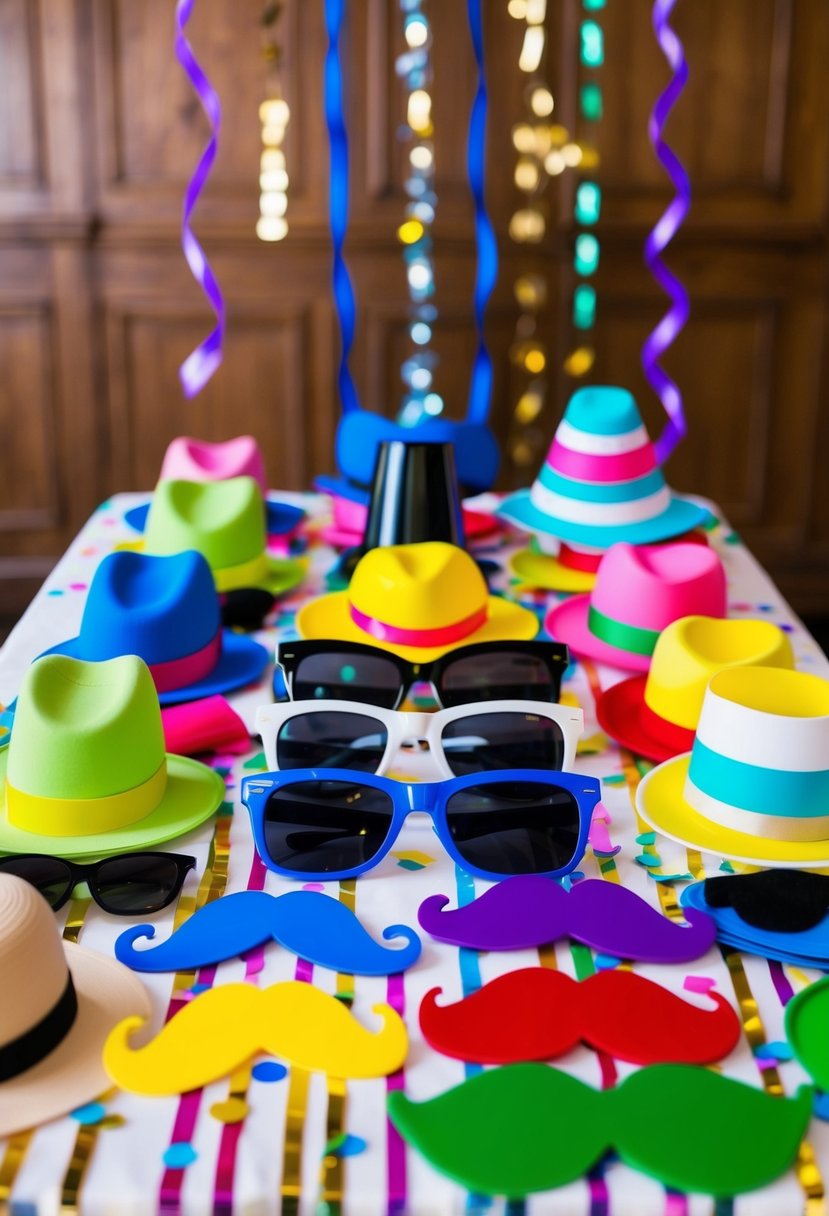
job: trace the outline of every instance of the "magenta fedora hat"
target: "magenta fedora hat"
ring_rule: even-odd
[[[575,653],[627,670],[647,672],[659,633],[676,619],[693,615],[724,617],[727,607],[725,571],[715,550],[692,542],[643,547],[622,543],[610,547],[599,565],[593,590],[588,594],[573,597],[549,611],[544,627],[552,637],[568,644]]]

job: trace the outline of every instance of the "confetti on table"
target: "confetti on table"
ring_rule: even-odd
[[[163,1163],[170,1169],[183,1169],[192,1164],[198,1159],[198,1154],[191,1144],[187,1142],[173,1142],[165,1151],[162,1156]]]
[[[434,857],[426,853],[415,850],[408,850],[406,851],[393,851],[392,855],[396,858],[399,866],[407,870],[416,871],[422,869],[436,861]]]
[[[258,1063],[252,1068],[252,1078],[257,1081],[264,1083],[274,1083],[284,1079],[287,1075],[287,1071],[286,1067],[276,1061],[265,1060]]]
[[[70,1112],[70,1116],[80,1124],[88,1126],[100,1124],[106,1115],[106,1109],[101,1103],[93,1102],[77,1108]]]

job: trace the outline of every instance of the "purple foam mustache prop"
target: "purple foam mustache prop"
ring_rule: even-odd
[[[680,963],[701,957],[714,942],[716,927],[712,918],[692,908],[682,909],[688,924],[685,928],[664,917],[636,894],[620,885],[598,879],[578,881],[569,892],[553,880],[538,875],[515,876],[495,885],[471,903],[457,909],[445,909],[450,900],[442,894],[429,897],[420,906],[418,914],[419,925],[435,939],[454,945],[481,950],[509,950],[540,947],[567,935],[596,951],[617,957],[655,963]]]
[[[297,890],[276,896],[260,891],[241,891],[204,905],[178,928],[169,939],[148,949],[136,950],[133,943],[142,938],[152,939],[156,931],[150,923],[133,927],[121,934],[115,942],[115,958],[138,972],[165,972],[196,969],[236,957],[273,939],[302,959],[347,974],[384,976],[404,971],[416,961],[421,951],[420,938],[406,925],[392,925],[383,930],[383,939],[405,938],[405,945],[394,949],[375,942],[352,910],[338,900],[317,891]]]

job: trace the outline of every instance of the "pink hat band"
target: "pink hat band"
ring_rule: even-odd
[[[363,613],[351,603],[349,609],[352,620],[362,629],[381,641],[412,646],[431,647],[450,645],[467,637],[485,624],[487,617],[487,608],[486,604],[469,616],[459,621],[446,626],[429,629],[418,629],[404,628],[387,624]]]
[[[158,694],[181,689],[203,678],[210,673],[219,661],[222,649],[222,634],[220,628],[215,636],[201,649],[183,657],[149,665],[149,669]]]
[[[601,483],[623,482],[645,476],[657,466],[652,446],[649,441],[631,451],[609,454],[598,454],[579,451],[567,447],[555,438],[547,457],[547,463],[558,474],[576,480]]]

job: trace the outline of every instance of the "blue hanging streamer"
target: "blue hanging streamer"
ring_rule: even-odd
[[[345,10],[345,0],[325,0],[326,27],[329,40],[325,63],[325,111],[330,153],[329,215],[333,246],[333,289],[341,336],[341,356],[338,377],[339,394],[344,415],[361,409],[348,362],[354,336],[356,312],[354,292],[343,255],[343,247],[348,223],[348,141],[343,110],[340,40]],[[486,422],[492,398],[493,365],[484,337],[484,321],[486,308],[497,278],[498,260],[496,237],[486,209],[484,187],[487,98],[483,51],[482,0],[468,0],[468,17],[478,73],[478,85],[472,109],[468,134],[467,171],[475,209],[475,237],[477,261],[474,308],[478,345],[473,365],[466,417],[467,422],[482,425]]]
[[[478,71],[478,86],[471,113],[467,149],[467,171],[475,208],[475,234],[477,261],[474,307],[478,346],[473,365],[467,409],[467,420],[474,423],[486,423],[491,402],[493,383],[493,365],[484,334],[484,321],[487,304],[496,283],[498,267],[497,243],[492,225],[486,210],[484,185],[487,97],[484,62],[482,19],[482,0],[468,0],[468,19]]]
[[[343,254],[343,248],[348,222],[349,188],[349,153],[342,98],[342,71],[340,59],[340,36],[344,18],[345,0],[325,0],[326,28],[329,40],[325,61],[324,78],[325,112],[330,151],[329,214],[333,245],[333,289],[341,336],[341,355],[338,376],[340,401],[344,413],[359,410],[360,404],[349,366],[349,358],[354,336],[356,311],[354,292]]]

